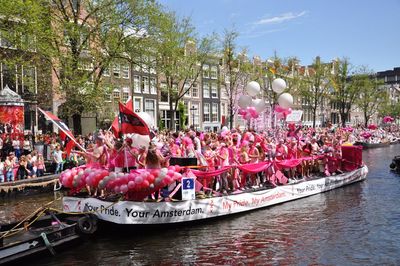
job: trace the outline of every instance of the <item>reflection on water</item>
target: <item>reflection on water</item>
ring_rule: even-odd
[[[130,231],[112,229],[90,241],[80,244],[76,248],[63,252],[54,258],[45,258],[37,261],[37,265],[73,265],[78,264],[119,265],[130,265],[216,264],[249,264],[266,265],[270,264],[297,265],[400,265],[400,176],[390,172],[388,166],[393,156],[400,153],[400,144],[391,147],[364,151],[364,159],[369,166],[370,172],[366,181],[318,195],[257,211],[193,225],[172,228]],[[45,202],[53,199],[53,197],[36,196],[21,200],[12,200],[0,203],[2,217],[6,215],[17,216],[27,208],[33,209]],[[11,207],[4,211],[4,206]]]

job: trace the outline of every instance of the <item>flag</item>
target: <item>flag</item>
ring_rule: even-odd
[[[81,150],[85,151],[85,149],[80,145],[79,144],[70,130],[67,125],[66,125],[56,116],[50,112],[49,111],[45,111],[38,107],[38,110],[42,113],[43,113],[46,119],[51,121],[56,125],[59,130],[61,130],[60,135],[64,134],[70,139],[69,142],[72,142],[73,142],[73,146],[72,143],[67,147],[67,153],[69,149],[69,153],[76,144]]]
[[[67,155],[69,156],[72,150],[76,145],[75,142],[70,139],[68,139],[68,141],[65,146],[65,150]]]
[[[124,134],[133,133],[134,133],[142,135],[150,135],[150,131],[147,125],[146,124],[138,115],[121,103],[119,103],[119,110],[120,132]]]
[[[116,116],[112,123],[111,128],[114,133],[114,135],[117,139],[119,136],[118,137],[119,131],[119,116]],[[132,111],[133,111],[133,102],[131,97],[130,96],[128,100],[125,104],[125,107]]]

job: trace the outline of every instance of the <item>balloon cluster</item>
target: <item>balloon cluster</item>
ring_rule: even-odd
[[[252,97],[254,97],[259,94],[261,89],[259,83],[254,81],[252,81],[248,83],[246,87],[246,91],[248,95],[242,95],[239,97],[238,104],[239,107],[238,114],[242,116],[243,119],[247,120],[254,119],[258,118],[260,113],[264,111],[267,106],[265,102],[261,99],[252,99]]]
[[[275,93],[280,94],[278,98],[278,103],[279,105],[275,107],[275,111],[278,119],[286,118],[286,116],[292,112],[291,108],[290,108],[293,104],[294,101],[292,95],[288,93],[281,93],[287,88],[286,83],[283,79],[279,78],[276,79],[272,81],[272,89]]]
[[[182,176],[180,173],[182,167],[178,166],[171,166],[167,168],[155,169],[143,169],[132,171],[129,173],[120,173],[110,172],[104,169],[87,167],[83,166],[67,170],[61,173],[59,179],[63,186],[71,189],[75,192],[79,192],[87,186],[91,189],[100,189],[112,193],[120,193],[124,194],[130,192],[138,192],[147,195],[175,181],[181,180]]]

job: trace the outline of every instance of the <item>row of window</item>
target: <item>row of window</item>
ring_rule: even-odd
[[[215,66],[203,65],[203,77],[206,78],[217,79],[218,74],[218,70],[217,66]]]
[[[0,84],[2,89],[7,85],[11,89],[21,95],[26,91],[36,92],[37,83],[37,75],[36,68],[31,66],[13,65],[2,63],[0,63],[0,74],[1,80]]]
[[[218,111],[218,103],[211,103],[213,104],[208,103],[204,103],[203,108],[203,122],[217,122],[219,121],[218,116],[219,112]],[[210,107],[211,105],[211,109],[210,111]]]
[[[204,82],[203,85],[203,98],[218,98],[218,88],[216,83],[210,83]]]

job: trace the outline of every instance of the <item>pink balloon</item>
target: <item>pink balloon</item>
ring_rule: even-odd
[[[238,114],[241,115],[246,115],[247,111],[244,109],[239,109]]]
[[[176,169],[175,171],[175,166],[170,166],[169,165],[168,170],[174,171],[175,173]]]
[[[152,171],[152,174],[156,177],[158,177],[160,173],[160,170],[158,169],[156,169]]]
[[[283,113],[282,112],[286,111],[286,109],[278,105],[276,105],[275,108],[275,112],[279,113]]]
[[[249,113],[247,113],[245,117],[246,120],[250,120],[252,117],[253,116]]]
[[[167,175],[169,176],[173,176],[173,175],[175,172],[171,170],[168,170]]]
[[[142,184],[143,189],[144,188],[148,188],[150,184],[149,183],[147,180],[144,180]]]
[[[135,182],[131,181],[129,181],[128,184],[128,188],[129,190],[133,190],[135,186]]]
[[[120,187],[119,186],[115,186],[114,189],[115,194],[116,193],[120,193]]]
[[[181,174],[180,174],[176,172],[173,177],[175,179],[173,180],[177,180],[181,179]]]
[[[137,184],[141,184],[143,181],[143,177],[141,176],[137,176],[135,180],[136,185]]]
[[[175,165],[175,168],[176,172],[180,172],[182,169],[182,167],[178,165]]]
[[[122,185],[120,188],[120,189],[122,193],[126,193],[128,190],[128,186],[126,185]]]
[[[147,180],[149,183],[153,183],[155,179],[154,175],[150,174],[147,178]]]

